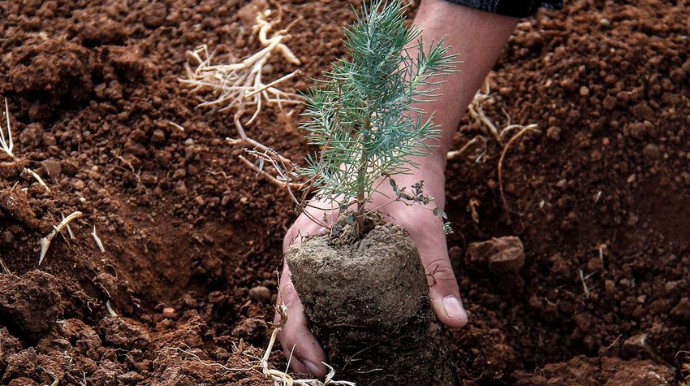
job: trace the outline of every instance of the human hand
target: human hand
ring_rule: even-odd
[[[391,202],[396,196],[388,182],[381,183],[381,193],[375,194],[366,206],[371,209],[375,209],[383,215],[385,219],[398,225],[407,230],[418,248],[422,264],[426,272],[430,288],[429,295],[434,311],[441,322],[449,327],[463,327],[467,322],[467,315],[462,305],[456,280],[449,259],[446,243],[446,239],[440,219],[432,213],[434,206],[443,209],[445,201],[444,186],[444,162],[433,158],[420,159],[421,167],[409,175],[395,175],[394,179],[399,187],[407,187],[407,192],[412,185],[420,181],[424,181],[424,193],[435,199],[426,208],[416,204],[410,206],[400,201]],[[322,377],[328,372],[321,362],[325,360],[325,353],[309,329],[302,304],[292,282],[288,265],[284,261],[281,278],[278,301],[287,307],[287,321],[278,336],[286,356],[292,355],[291,364],[294,371],[309,373]],[[317,234],[325,230],[322,226],[309,219],[308,215],[302,214],[297,219],[285,236],[283,244],[284,253],[292,245],[298,244],[303,236]],[[313,218],[322,219],[326,211],[326,218],[335,219],[338,213],[324,203],[313,203],[308,210]],[[275,322],[280,322],[280,315],[276,314]]]

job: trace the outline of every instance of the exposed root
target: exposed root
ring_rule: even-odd
[[[29,173],[49,194],[51,191],[50,189],[44,181],[37,173],[30,169],[26,168],[22,171]]]
[[[12,273],[7,267],[1,257],[0,260],[0,268],[2,268],[4,274],[12,274]]]
[[[253,163],[243,156],[237,157],[248,167],[264,177],[271,183],[282,188],[287,188],[289,194],[292,200],[297,204],[304,202],[293,195],[293,190],[300,190],[304,191],[308,183],[291,182],[299,178],[297,168],[293,162],[272,149],[250,138],[236,139],[226,138],[226,142],[234,146],[242,146],[247,153],[255,157],[258,163]],[[275,175],[268,172],[263,168],[268,165],[274,169]]]
[[[65,226],[67,230],[70,237],[70,239],[75,239],[75,238],[74,234],[69,225],[70,224],[66,224]],[[65,217],[64,214],[61,213],[62,222],[63,221],[65,221]]]
[[[487,141],[485,137],[478,135],[464,145],[461,149],[447,152],[447,160],[451,160],[459,157],[474,146],[478,144],[481,150],[480,154],[476,156],[475,162],[479,162],[483,159],[486,154],[487,150]]]
[[[103,244],[101,240],[97,234],[95,224],[93,227],[92,236],[94,239],[101,253],[105,253],[104,245]]]
[[[72,221],[83,216],[83,212],[76,211],[65,218],[57,225],[53,227],[53,229],[50,233],[40,240],[41,249],[40,256],[38,264],[40,266],[51,244],[53,238],[59,233]]]
[[[509,225],[511,224],[510,211],[507,200],[505,196],[504,189],[502,168],[503,162],[510,146],[514,142],[523,135],[529,132],[539,133],[540,131],[536,129],[537,125],[536,124],[532,124],[527,126],[520,126],[521,130],[510,139],[504,147],[499,160],[497,168],[497,172],[498,176],[500,193],[503,207],[504,211],[506,214],[506,220]]]
[[[0,124],[0,149],[12,158],[14,159],[15,157],[13,153],[13,141],[11,128],[10,123],[9,112],[7,98],[5,98],[5,108],[6,126],[7,135],[6,137]]]
[[[112,317],[118,317],[118,315],[113,309],[111,305],[110,300],[106,300],[105,304],[108,312],[111,316]]]
[[[273,36],[267,37],[274,25],[280,21],[279,16],[276,20],[268,21],[271,15],[271,11],[267,10],[258,14],[253,31],[257,33],[263,49],[238,63],[223,65],[212,64],[214,54],[209,52],[207,45],[201,45],[196,50],[186,53],[192,63],[186,64],[187,79],[180,79],[181,82],[194,86],[193,92],[211,93],[213,99],[202,99],[200,106],[221,106],[220,111],[235,109],[235,122],[240,138],[246,139],[247,137],[240,119],[245,111],[245,107],[251,106],[255,107],[255,112],[244,125],[249,125],[253,123],[260,113],[264,104],[276,104],[282,109],[283,104],[298,104],[300,97],[296,94],[283,91],[276,87],[281,83],[295,76],[300,71],[295,71],[269,82],[264,81],[265,66],[272,55],[279,54],[287,62],[297,65],[302,64],[291,50],[282,42],[288,39],[287,29],[276,31]]]
[[[485,104],[493,104],[497,102],[492,95],[489,84],[485,83],[481,90],[476,93],[468,108],[470,115],[486,130],[487,134],[491,135],[502,148],[501,155],[497,166],[497,170],[502,207],[506,215],[506,220],[507,224],[511,225],[510,209],[504,192],[503,175],[503,162],[510,147],[515,141],[524,135],[529,132],[540,133],[536,124],[524,125],[511,124],[509,115],[504,109],[503,112],[507,119],[507,125],[502,128],[494,123],[485,113],[483,108]],[[476,137],[456,153],[460,154],[478,138],[484,137]],[[478,162],[486,153],[482,153],[477,159]],[[486,144],[484,139],[484,150]]]
[[[322,362],[329,370],[323,382],[316,379],[294,379],[288,374],[279,370],[271,369],[268,365],[268,359],[276,340],[278,334],[287,321],[287,307],[283,304],[276,308],[281,317],[280,323],[274,330],[272,334],[267,348],[260,362],[263,374],[269,377],[273,380],[275,386],[290,386],[294,385],[309,386],[335,386],[339,385],[346,386],[356,386],[355,382],[343,381],[334,381],[335,370],[327,364]]]

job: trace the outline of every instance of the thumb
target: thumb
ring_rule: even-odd
[[[287,264],[284,264],[281,277],[278,304],[283,303],[287,309],[287,320],[282,329],[278,335],[279,340],[286,356],[289,360],[293,370],[302,373],[311,373],[316,376],[320,377],[325,376],[327,372],[325,367],[322,363],[325,359],[325,354],[316,339],[308,328],[308,323],[303,311],[303,307],[293,284],[290,278],[290,272]],[[275,322],[279,325],[281,318],[280,314],[276,313]]]
[[[435,312],[440,321],[446,326],[459,328],[465,326],[468,321],[468,317],[461,300],[457,281],[452,268],[446,248],[445,238],[436,242],[430,239],[434,237],[427,237],[425,240],[418,243],[421,260],[427,275],[427,279],[430,287],[429,294],[432,305]]]

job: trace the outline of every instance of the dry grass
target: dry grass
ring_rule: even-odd
[[[223,64],[214,64],[214,53],[210,53],[206,45],[199,46],[196,50],[187,53],[190,61],[186,66],[187,78],[179,81],[194,86],[192,92],[203,93],[202,101],[198,106],[220,107],[221,111],[231,109],[235,110],[234,120],[240,139],[247,139],[243,125],[251,125],[261,112],[264,105],[276,104],[282,109],[283,105],[301,103],[297,94],[280,90],[277,85],[295,76],[298,70],[270,81],[266,81],[265,67],[268,61],[273,55],[280,55],[284,61],[296,65],[302,64],[299,60],[284,42],[288,40],[287,29],[276,31],[269,37],[275,25],[280,21],[280,17],[270,21],[271,9],[258,14],[253,29],[264,48],[258,52],[237,63]],[[240,120],[248,106],[254,108],[254,112],[250,119],[243,124]]]

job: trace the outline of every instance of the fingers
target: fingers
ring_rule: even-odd
[[[440,229],[437,218],[433,218],[434,223],[426,227],[420,227],[418,222],[415,228],[409,227],[407,228],[419,250],[421,260],[426,273],[430,288],[429,294],[432,305],[437,316],[442,323],[449,327],[464,327],[468,321],[468,317],[461,300],[456,278],[451,266],[446,246],[445,236]],[[427,232],[426,230],[433,229],[434,225],[439,228],[439,232]],[[419,229],[420,233],[412,230]]]
[[[290,277],[290,273],[287,264],[284,264],[280,285],[278,302],[285,304],[287,311],[287,321],[278,336],[286,356],[290,361],[291,367],[293,371],[305,373],[311,373],[319,377],[324,377],[328,372],[322,363],[325,359],[325,354],[308,327],[307,321],[304,315],[302,305]],[[276,323],[280,322],[280,315],[277,313],[275,319]]]
[[[445,257],[427,259],[421,258],[428,278],[430,287],[429,294],[432,305],[437,316],[442,323],[449,327],[462,327],[466,325],[468,321],[468,317],[460,298],[458,286],[446,252]]]

